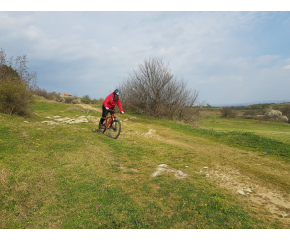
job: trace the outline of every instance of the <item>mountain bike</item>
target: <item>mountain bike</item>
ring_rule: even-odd
[[[110,137],[114,139],[118,138],[119,134],[120,136],[121,128],[121,124],[119,120],[118,120],[116,115],[116,111],[110,109],[108,110],[111,114],[111,116],[106,117],[103,123],[105,126],[103,129],[100,125],[99,128],[99,132],[104,133],[105,133],[108,128],[108,130],[109,137]]]

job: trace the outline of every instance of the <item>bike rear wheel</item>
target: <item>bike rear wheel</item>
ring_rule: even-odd
[[[110,137],[115,139],[120,135],[121,129],[121,122],[120,124],[119,120],[115,120],[110,124],[109,131],[109,135]]]

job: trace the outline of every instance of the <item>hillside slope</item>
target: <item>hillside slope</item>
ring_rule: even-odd
[[[91,106],[85,109],[81,106],[64,104],[38,99],[34,107],[37,115],[35,119],[24,119],[20,117],[0,114],[0,159],[1,213],[0,228],[7,228],[229,228],[289,228],[290,201],[290,188],[289,143],[273,139],[267,146],[268,138],[252,134],[246,134],[228,131],[226,135],[215,131],[132,114],[118,115],[122,125],[121,136],[116,140],[109,138],[106,134],[94,133],[90,131],[97,126],[100,117],[99,106]],[[267,150],[263,148],[274,144],[275,148]],[[255,147],[246,143],[252,141],[256,142]]]

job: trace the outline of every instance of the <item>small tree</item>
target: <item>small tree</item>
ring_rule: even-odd
[[[31,74],[27,71],[26,62],[26,56],[21,57],[17,57],[13,66],[13,58],[10,58],[10,62],[6,62],[6,56],[5,51],[1,49],[0,54],[0,111],[7,114],[30,115],[32,111],[30,106],[34,99],[31,91],[36,85],[36,74]]]
[[[196,107],[203,105],[197,101],[199,95],[198,91],[189,89],[187,87],[187,83],[182,79],[177,79],[173,74],[168,65],[165,65],[161,59],[154,58],[144,59],[144,62],[139,65],[137,70],[133,69],[129,74],[128,79],[119,86],[124,107],[128,110],[139,113],[145,113],[152,116],[159,117],[165,117],[170,119],[189,120],[198,115],[200,110]]]

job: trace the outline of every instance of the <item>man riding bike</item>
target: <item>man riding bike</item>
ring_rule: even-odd
[[[115,89],[114,92],[107,96],[103,103],[102,110],[102,117],[99,122],[100,128],[105,128],[105,125],[104,127],[103,123],[109,112],[109,110],[114,110],[116,104],[117,104],[119,109],[121,112],[121,114],[124,114],[123,108],[122,107],[121,102],[119,98],[120,93],[118,89]],[[111,112],[110,114],[112,115]]]

